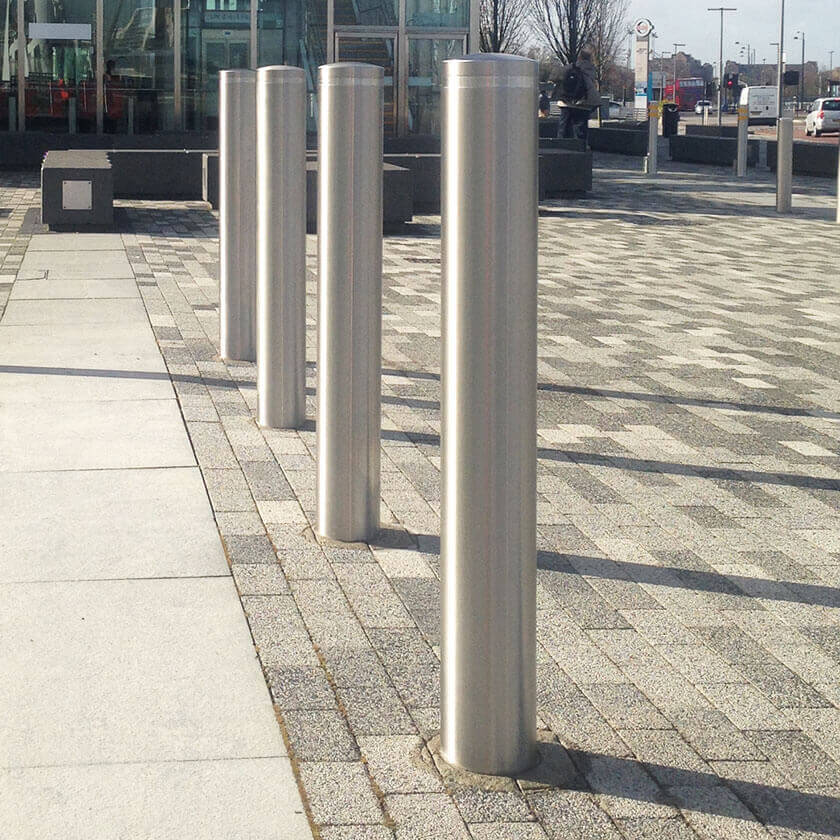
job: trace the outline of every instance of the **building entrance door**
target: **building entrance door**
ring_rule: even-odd
[[[336,61],[357,61],[384,67],[384,132],[387,137],[397,134],[397,102],[395,82],[395,69],[397,65],[397,40],[395,34],[369,34],[362,35],[340,32],[336,34]]]
[[[220,70],[237,69],[247,69],[249,65],[250,41],[250,31],[246,29],[206,29],[202,31],[201,44],[201,60],[200,71],[202,98],[202,109],[205,120],[218,118],[218,97],[219,75]]]

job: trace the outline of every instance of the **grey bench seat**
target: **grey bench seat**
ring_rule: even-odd
[[[105,227],[113,225],[114,184],[112,166],[106,151],[97,150],[48,151],[41,168],[41,200],[42,222],[52,228],[76,228]]]

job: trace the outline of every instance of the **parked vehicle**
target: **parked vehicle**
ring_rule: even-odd
[[[824,131],[840,131],[840,98],[824,98],[815,101],[812,108],[806,117],[805,128],[806,135],[819,137]]]
[[[778,88],[774,86],[746,86],[741,93],[740,104],[748,106],[750,124],[775,124],[778,116]]]
[[[715,109],[711,101],[703,99],[705,100],[699,100],[696,104],[694,110],[696,114],[701,115],[703,114],[705,109],[709,114],[715,113]]]

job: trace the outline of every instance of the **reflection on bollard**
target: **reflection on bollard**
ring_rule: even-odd
[[[256,112],[256,73],[249,70],[226,70],[219,73],[220,104],[219,117],[219,153],[220,281],[220,328],[221,354],[224,359],[256,361],[256,141],[255,134]]]
[[[298,67],[270,66],[257,70],[257,362],[258,422],[261,426],[276,428],[299,428],[305,419],[305,394],[306,172],[306,73]]]
[[[319,67],[318,253],[319,257],[318,309],[317,412],[317,532],[325,538],[347,542],[370,540],[379,528],[380,477],[381,375],[383,101],[384,79],[383,68],[361,63],[339,63]]]
[[[441,520],[442,602],[441,681],[442,703],[441,756],[450,763],[474,772],[503,775],[516,774],[534,763],[536,756],[535,645],[536,577],[536,373],[537,261],[537,63],[521,57],[485,54],[444,61],[442,160],[442,499]]]

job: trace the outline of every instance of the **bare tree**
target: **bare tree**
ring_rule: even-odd
[[[584,47],[590,41],[598,16],[598,9],[603,0],[534,0],[534,27],[545,41],[546,45],[562,64],[571,64],[577,62]]]
[[[589,41],[596,72],[596,80],[599,91],[603,89],[603,84],[611,69],[615,66],[620,51],[624,43],[628,27],[627,18],[630,0],[596,0],[595,17]]]
[[[524,43],[530,8],[527,0],[480,0],[480,51],[497,53],[508,52],[519,52]]]

